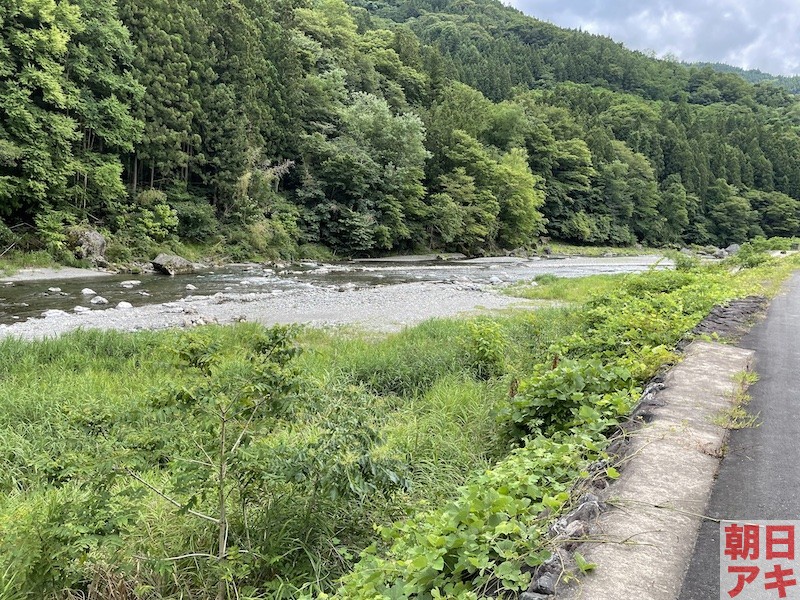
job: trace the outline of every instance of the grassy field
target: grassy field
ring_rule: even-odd
[[[789,258],[730,273],[730,266],[578,280],[540,279],[536,287],[514,287],[513,294],[560,301],[560,307],[459,320],[433,320],[386,337],[352,330],[266,329],[250,324],[134,334],[86,331],[40,342],[0,341],[0,599],[259,598],[473,598],[486,582],[500,580],[507,590],[524,589],[528,576],[522,567],[546,559],[544,507],[554,515],[569,501],[569,490],[590,462],[602,456],[607,433],[630,409],[643,382],[672,358],[673,345],[717,303],[746,294],[772,292],[797,263]]]

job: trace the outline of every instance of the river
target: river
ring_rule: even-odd
[[[212,321],[231,317],[218,307],[223,304],[247,305],[256,320],[268,322],[361,322],[358,307],[379,319],[400,316],[392,322],[400,326],[430,316],[445,316],[472,307],[501,308],[515,301],[495,292],[505,284],[532,279],[538,275],[549,273],[562,277],[576,277],[593,274],[629,273],[670,266],[661,257],[649,255],[633,257],[540,259],[508,258],[486,258],[466,260],[439,261],[359,261],[331,264],[304,262],[274,268],[257,265],[238,265],[172,277],[156,274],[99,276],[95,273],[67,278],[32,279],[12,281],[0,279],[0,322],[7,333],[16,332],[27,337],[25,328],[35,330],[34,338],[49,330],[44,324],[33,325],[38,321],[54,324],[61,320],[70,322],[69,330],[78,326],[104,326],[100,312],[106,311],[110,327],[125,328],[114,324],[115,320],[132,323],[131,328],[153,328],[174,325],[174,318],[151,323],[153,315],[176,312],[186,304],[212,310]],[[133,306],[122,320],[116,305],[125,301]],[[96,295],[105,298],[109,304],[91,304]],[[74,313],[78,306],[93,314],[62,314],[58,312]],[[439,303],[427,310],[423,305],[431,302]],[[63,327],[53,327],[53,333],[59,333]],[[82,294],[89,287],[95,294]],[[142,321],[135,326],[134,314]]]

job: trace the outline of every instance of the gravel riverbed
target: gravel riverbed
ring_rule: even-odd
[[[215,271],[210,269],[189,275],[170,277],[143,274],[137,277],[74,269],[30,269],[9,277],[0,277],[0,335],[32,339],[54,336],[80,328],[95,328],[131,331],[241,321],[259,322],[266,325],[296,323],[318,326],[353,325],[387,333],[432,318],[518,307],[534,308],[543,305],[503,295],[502,287],[547,273],[569,278],[602,273],[636,273],[652,268],[668,268],[672,265],[660,257],[651,255],[635,257],[572,258],[554,259],[499,257],[454,261],[394,259],[333,264],[301,263],[274,268],[261,265],[233,265]]]
[[[341,291],[315,287],[268,293],[218,293],[212,296],[189,296],[178,301],[123,309],[115,308],[78,314],[55,310],[49,312],[46,317],[33,319],[11,325],[0,325],[0,336],[13,336],[30,339],[54,336],[80,328],[98,328],[130,331],[199,325],[210,323],[228,323],[245,320],[269,325],[292,323],[303,323],[316,326],[352,324],[380,331],[391,332],[433,317],[445,317],[463,313],[515,307],[534,307],[534,303],[506,296],[493,289],[481,289],[451,284],[418,282]]]

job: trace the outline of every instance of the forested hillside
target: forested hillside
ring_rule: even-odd
[[[2,248],[47,249],[59,259],[67,252],[70,228],[98,228],[111,236],[110,259],[124,261],[178,241],[223,247],[230,257],[304,254],[324,245],[342,256],[428,248],[478,253],[530,245],[543,234],[574,242],[596,244],[728,243],[758,235],[800,234],[800,103],[785,90],[768,84],[751,85],[737,76],[653,59],[601,37],[555,28],[492,0],[404,0],[398,1],[334,0],[6,0],[0,7],[0,207]]]
[[[775,75],[756,69],[744,69],[723,63],[694,63],[693,66],[700,67],[709,67],[715,71],[722,73],[732,73],[740,76],[751,83],[760,83],[767,82],[786,89],[794,94],[800,93],[800,75],[789,76]]]

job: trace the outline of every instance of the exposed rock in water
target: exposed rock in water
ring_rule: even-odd
[[[90,302],[95,305],[105,305],[109,303],[109,301],[105,298],[101,296],[94,296],[96,297],[92,298]]]
[[[154,268],[159,272],[172,276],[178,274],[185,274],[194,273],[195,269],[195,265],[186,259],[176,255],[162,253],[151,261]]]
[[[124,301],[120,301],[116,306],[117,309],[123,310],[132,309],[133,307],[131,303]]]
[[[73,309],[74,313],[78,314],[82,314],[86,313],[91,312],[91,309],[78,305],[80,306],[75,306]]]
[[[89,288],[85,288],[81,290],[81,294],[85,296],[96,296],[97,294],[95,291]]]
[[[62,317],[67,315],[66,311],[56,309],[52,309],[44,312],[42,315],[44,318],[57,317]]]

